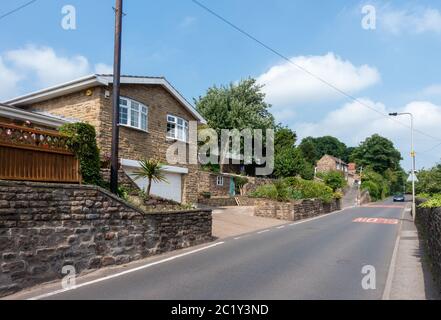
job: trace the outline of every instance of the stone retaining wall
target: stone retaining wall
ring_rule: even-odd
[[[418,227],[419,233],[424,240],[425,246],[430,259],[431,268],[437,282],[439,291],[441,294],[441,208],[419,208],[419,205],[425,201],[421,199],[418,199],[417,204],[417,209],[416,222]]]
[[[216,208],[217,207],[225,207],[238,206],[234,197],[226,197],[224,198],[216,198],[204,199],[200,199],[198,203],[200,205]]]
[[[210,210],[199,210],[165,213],[154,213],[146,214],[102,189],[95,187],[87,186],[23,183],[0,181],[0,296],[4,296],[37,284],[62,278],[61,269],[67,265],[74,266],[78,275],[82,271],[126,263],[153,255],[204,243],[212,240],[212,218]]]
[[[255,204],[256,205],[255,212],[255,216],[291,221],[296,221],[310,218],[340,210],[341,206],[340,201],[336,200],[328,204],[324,203],[320,200],[305,200],[293,202],[280,202],[263,199],[256,199]]]

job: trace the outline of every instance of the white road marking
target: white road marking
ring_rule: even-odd
[[[258,234],[261,234],[266,233],[272,231],[269,229],[265,230],[262,231],[256,233]]]
[[[277,229],[281,229],[285,228],[285,225],[284,225],[277,227]]]
[[[76,289],[98,283],[108,280],[123,276],[124,275],[132,273],[149,268],[154,266],[168,262],[190,255],[204,251],[224,244],[226,242],[220,242],[195,250],[167,258],[162,260],[151,263],[132,269],[112,275],[111,275],[91,281],[83,283],[69,289],[62,289],[28,299],[29,300],[39,300],[70,291],[76,290]]]

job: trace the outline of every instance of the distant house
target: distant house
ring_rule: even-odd
[[[317,172],[322,173],[324,173],[332,171],[338,171],[342,172],[345,176],[347,179],[349,171],[349,167],[347,163],[340,159],[329,155],[325,155],[318,161],[317,166]]]
[[[193,107],[164,77],[153,77],[121,76],[120,129],[120,148],[119,153],[123,170],[130,175],[139,168],[139,160],[146,158],[155,158],[166,164],[163,170],[168,181],[153,184],[152,194],[163,198],[185,203],[196,203],[198,199],[198,176],[199,164],[179,165],[167,163],[167,149],[176,142],[185,148],[190,148],[189,129],[190,122],[207,123]],[[37,114],[49,114],[61,117],[72,118],[91,124],[96,128],[98,145],[103,155],[109,154],[111,150],[112,126],[112,91],[113,75],[91,75],[70,82],[61,84],[19,97],[6,102],[15,108],[18,113]],[[137,184],[141,187],[146,186],[146,181],[138,180]]]

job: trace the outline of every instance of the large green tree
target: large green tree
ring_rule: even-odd
[[[278,178],[282,178],[300,176],[304,179],[309,180],[313,179],[314,175],[314,167],[309,163],[305,159],[300,149],[298,148],[286,148],[277,152],[275,156],[275,164],[274,175]]]
[[[314,164],[319,160],[325,155],[329,155],[345,160],[347,153],[347,146],[342,142],[336,138],[331,136],[326,136],[317,138],[309,137],[303,139],[299,147],[303,151],[310,162]]]
[[[209,126],[219,132],[223,129],[231,130],[236,129],[240,130],[247,129],[261,129],[263,130],[275,128],[275,121],[273,116],[268,109],[272,106],[265,102],[265,95],[262,91],[262,86],[258,85],[255,79],[246,79],[237,84],[233,83],[227,86],[213,87],[208,90],[205,96],[200,97],[195,100],[196,108],[207,121]]]
[[[287,148],[294,148],[297,140],[297,136],[295,132],[289,128],[278,125],[276,129],[275,134],[275,140],[274,142],[275,146],[275,150],[276,154],[277,152]]]
[[[394,146],[393,142],[377,134],[375,134],[361,143],[359,147],[355,148],[351,156],[351,161],[355,162],[359,166],[370,167],[374,171],[384,176],[387,170],[396,171],[402,170],[400,164],[402,157],[400,152]]]

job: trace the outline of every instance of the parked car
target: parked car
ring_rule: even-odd
[[[395,195],[393,198],[393,201],[396,202],[405,202],[405,196],[402,194],[397,194],[399,195]]]

